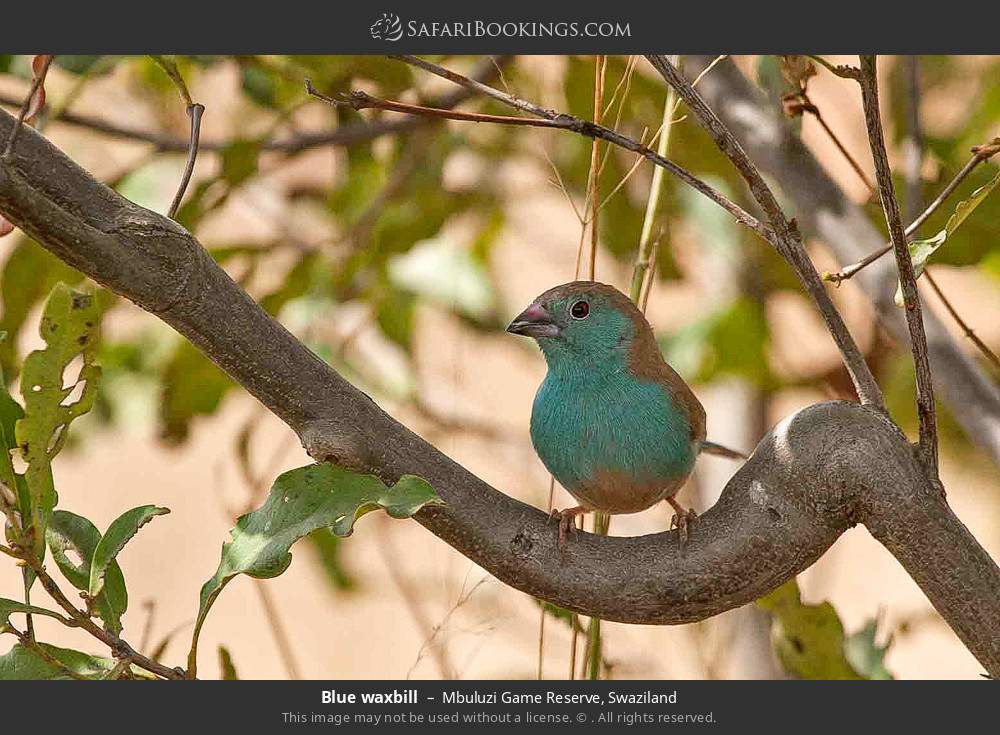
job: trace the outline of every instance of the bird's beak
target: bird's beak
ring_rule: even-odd
[[[544,337],[557,337],[561,333],[559,328],[545,308],[536,303],[531,305],[515,318],[508,326],[506,331],[513,334],[518,334],[535,338]]]

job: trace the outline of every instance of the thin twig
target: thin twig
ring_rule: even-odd
[[[94,623],[86,612],[79,609],[68,599],[55,582],[47,573],[40,561],[29,553],[22,557],[34,571],[41,585],[52,598],[69,616],[74,625],[83,629],[109,647],[117,658],[126,660],[163,678],[180,680],[185,678],[184,670],[171,668],[157,662],[136,651],[124,640]]]
[[[862,404],[884,411],[884,399],[878,384],[839,312],[833,303],[805,250],[795,221],[786,219],[773,193],[740,144],[720,119],[705,103],[700,95],[667,58],[661,55],[652,55],[647,57],[656,69],[677,92],[719,148],[735,166],[768,220],[768,241],[790,264],[820,313],[840,353]]]
[[[467,112],[422,106],[374,97],[362,91],[353,91],[348,94],[341,94],[334,96],[325,95],[317,91],[310,80],[306,78],[305,87],[308,94],[335,107],[347,107],[355,110],[372,109],[379,109],[407,114],[470,122],[480,122],[509,125],[558,128],[565,127],[554,120],[510,116],[503,116],[481,113]]]
[[[904,234],[908,237],[912,236],[922,224],[926,222],[980,163],[987,160],[1000,151],[1000,144],[994,142],[973,148],[973,154],[971,158],[930,204],[904,230]],[[891,251],[893,247],[891,242],[884,247],[845,267],[834,273],[827,273],[823,275],[824,280],[836,283],[852,278],[858,272]]]
[[[888,160],[880,116],[877,81],[876,60],[874,55],[861,55],[860,83],[867,130],[879,188],[879,194],[896,258],[915,368],[919,427],[919,444],[924,463],[931,479],[938,483],[938,451],[935,403],[927,344],[913,264],[909,251]]]
[[[904,58],[906,72],[907,94],[905,99],[908,124],[907,135],[904,144],[906,148],[906,163],[904,175],[907,186],[907,207],[911,217],[922,208],[922,193],[921,166],[924,150],[924,137],[921,124],[920,109],[921,94],[919,57],[910,55]],[[978,337],[949,300],[931,273],[929,268],[925,266],[923,276],[949,314],[965,334],[992,364],[994,368],[1000,370],[1000,358]],[[977,147],[976,154],[980,149],[985,147]]]
[[[590,197],[591,202],[590,241],[589,268],[588,272],[589,280],[594,281],[596,277],[596,259],[598,243],[599,217],[600,204],[598,192],[599,192],[600,167],[598,162],[600,158],[600,140],[595,137],[592,142],[590,178],[591,177]],[[594,118],[594,124],[601,124],[604,95],[605,77],[607,66],[607,56],[598,56],[595,61]]]
[[[203,105],[195,103],[187,106],[187,112],[190,118],[190,135],[187,162],[178,188],[168,212],[168,217],[173,220],[179,208],[184,194],[192,176],[199,149],[200,127],[201,119],[205,109]]]
[[[993,365],[1000,372],[1000,359],[975,333],[957,312],[945,295],[931,274],[929,269],[925,268],[923,276],[950,315],[960,327],[964,333]]]
[[[861,180],[872,194],[876,194],[876,188],[866,172],[862,168],[858,162],[851,154],[844,145],[839,138],[829,126],[817,107],[811,104],[811,109],[807,109],[813,116]]]
[[[269,590],[266,586],[266,580],[254,580],[254,585],[266,617],[270,624],[278,651],[289,678],[293,680],[298,680],[302,678],[294,653],[292,643]]]
[[[391,580],[396,587],[408,609],[413,620],[422,633],[424,640],[432,641],[428,646],[430,654],[434,659],[441,677],[446,680],[456,679],[455,670],[449,659],[446,646],[433,640],[434,626],[424,609],[420,591],[415,590],[407,577],[401,570],[401,561],[393,539],[393,532],[390,519],[386,516],[380,519],[378,547]]]
[[[834,65],[817,55],[809,55],[809,58],[817,62],[836,76],[843,78],[859,80],[861,71],[856,67],[845,65]]]
[[[655,164],[664,168],[732,214],[737,220],[765,239],[769,239],[771,234],[770,228],[703,181],[675,163],[661,156],[646,146],[612,129],[567,114],[549,110],[432,63],[413,56],[391,56],[454,82],[468,89],[493,98],[511,107],[552,122],[548,127],[567,130],[591,138],[598,137],[617,146],[641,155]]]
[[[304,132],[281,138],[269,138],[260,142],[259,146],[261,151],[277,151],[291,156],[316,147],[357,145],[383,136],[408,132],[432,120],[424,117],[409,117],[401,119],[387,119],[372,123],[353,123],[330,130]],[[159,152],[186,152],[189,148],[189,140],[155,132],[121,126],[113,122],[63,109],[52,111],[47,120],[85,128],[104,135],[150,144]],[[496,76],[497,70],[510,61],[510,56],[491,57],[471,74],[473,78],[488,80]],[[450,109],[471,98],[473,94],[463,89],[436,99],[430,106],[443,109]],[[200,141],[199,149],[203,151],[220,152],[231,146],[233,141],[225,140]],[[0,104],[19,107],[22,100],[0,93]]]
[[[21,104],[15,125],[12,128],[5,145],[2,158],[8,158],[11,154],[18,135],[36,95],[44,84],[47,73],[53,59],[54,55],[46,55],[43,60],[41,68],[37,74],[33,75],[32,83],[29,92]]]
[[[637,257],[633,269],[630,291],[630,297],[634,302],[639,303],[647,271],[651,271],[651,251],[654,243],[653,228],[662,193],[664,170],[658,166],[653,172],[641,231]],[[677,102],[676,92],[673,87],[668,87],[664,106],[657,150],[658,154],[665,157],[668,151],[673,126],[672,121]],[[675,56],[671,59],[674,64],[679,64],[679,58]]]

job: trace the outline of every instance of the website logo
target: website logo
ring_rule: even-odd
[[[389,41],[397,41],[403,36],[403,29],[401,21],[398,15],[390,13],[383,13],[381,18],[370,26],[370,33],[373,39]]]

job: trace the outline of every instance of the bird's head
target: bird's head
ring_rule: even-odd
[[[590,281],[575,281],[552,288],[539,296],[507,326],[507,332],[532,337],[537,341],[550,364],[555,360],[566,358],[585,359],[605,359],[614,353],[627,353],[636,338],[653,339],[652,331],[642,314],[626,296],[612,286]]]

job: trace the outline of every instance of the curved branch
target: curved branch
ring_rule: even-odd
[[[841,263],[852,263],[885,246],[885,240],[861,208],[851,202],[778,113],[729,60],[720,64],[699,83],[698,90],[715,112],[740,139],[748,153],[764,173],[773,178],[790,202],[803,229],[819,237]],[[995,464],[1000,466],[1000,388],[955,341],[935,314],[925,309],[923,317],[936,392],[950,405],[954,417],[972,443],[984,448]],[[903,312],[894,305],[897,276],[895,262],[883,258],[857,274],[854,279],[872,301],[880,322],[894,338],[903,344],[908,344],[908,331]],[[710,56],[687,57],[684,73],[694,76],[715,58]]]
[[[794,415],[770,433],[727,486],[718,504],[704,514],[682,552],[676,531],[631,538],[578,535],[564,556],[545,514],[490,487],[391,418],[260,309],[180,225],[131,203],[97,182],[38,134],[26,129],[9,161],[0,161],[0,211],[62,259],[175,327],[296,431],[312,455],[373,472],[390,481],[407,472],[431,481],[447,505],[420,511],[416,520],[462,553],[516,589],[583,613],[619,622],[669,624],[704,619],[757,598],[813,563],[848,526],[861,521],[899,559],[950,625],[991,674],[1000,676],[1000,570],[930,485],[904,437],[890,421],[873,409],[842,402],[817,405]],[[0,137],[14,121],[0,112]]]

